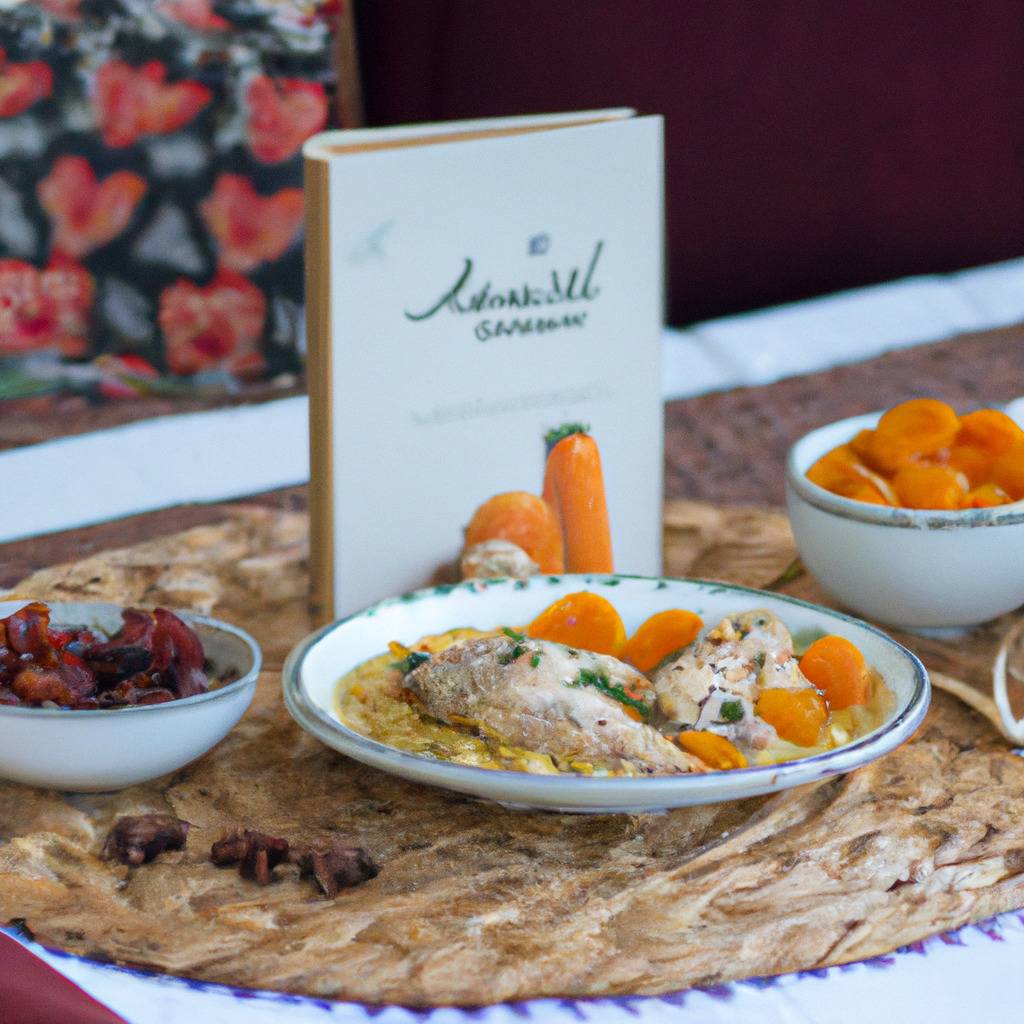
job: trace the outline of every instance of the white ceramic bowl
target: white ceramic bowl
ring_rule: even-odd
[[[1024,600],[1024,502],[993,508],[956,511],[913,510],[872,505],[835,495],[806,479],[806,471],[826,452],[852,439],[859,430],[876,427],[881,412],[842,420],[808,433],[790,448],[786,466],[787,504],[793,532],[804,564],[833,596],[855,611],[886,623],[913,628],[961,628],[981,623],[1018,607]]]
[[[778,595],[712,582],[618,576],[569,576],[475,581],[423,590],[385,601],[312,634],[290,653],[283,672],[284,698],[291,714],[302,727],[329,746],[361,762],[417,782],[431,784],[517,806],[580,812],[633,812],[712,803],[773,792],[849,771],[886,753],[907,739],[923,718],[929,701],[928,677],[919,659],[875,628],[834,611]],[[334,707],[338,680],[353,667],[384,650],[390,640],[413,642],[421,636],[460,626],[483,628],[527,623],[552,601],[580,589],[596,591],[611,599],[630,631],[654,612],[678,606],[699,613],[710,627],[729,613],[764,607],[777,614],[795,632],[835,632],[853,641],[883,676],[896,697],[894,711],[878,729],[843,748],[789,763],[707,774],[630,778],[601,778],[480,769],[406,753],[367,738],[340,724]]]
[[[81,792],[110,791],[147,781],[189,764],[219,742],[238,721],[252,700],[261,663],[260,648],[247,633],[227,623],[186,612],[177,613],[198,633],[215,675],[238,675],[235,681],[206,693],[162,704],[98,710],[73,710],[0,706],[0,778],[42,787]],[[120,606],[106,603],[49,602],[52,625],[87,626],[111,635],[121,627]],[[0,602],[0,619],[28,603],[24,601]]]

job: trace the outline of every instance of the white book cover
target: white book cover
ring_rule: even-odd
[[[459,556],[463,528],[478,505],[497,492],[542,489],[546,431],[570,420],[587,423],[601,450],[617,572],[660,573],[663,421],[660,381],[663,273],[663,147],[661,118],[614,111],[320,134],[306,144],[308,369],[311,410],[311,492],[315,597],[325,617],[345,615],[383,597],[427,585]]]

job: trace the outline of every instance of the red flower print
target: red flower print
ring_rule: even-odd
[[[93,297],[93,284],[89,273],[77,263],[57,257],[44,271],[18,260],[0,259],[0,355],[10,355],[55,348],[67,356],[80,356],[86,351],[89,314]]]
[[[37,190],[41,206],[49,215],[53,224],[52,250],[74,258],[81,258],[96,248],[109,242],[125,229],[147,188],[145,180],[137,174],[127,171],[114,172],[100,182],[86,159],[74,155],[57,158],[49,175],[38,183]]]
[[[246,97],[250,110],[248,122],[248,137],[254,156],[263,163],[280,163],[295,154],[307,138],[324,128],[328,112],[326,94],[322,84],[296,79],[273,79],[265,75],[258,75],[248,86]]]
[[[174,374],[189,375],[206,370],[226,370],[240,377],[258,375],[265,365],[259,347],[266,314],[266,301],[262,292],[247,279],[230,270],[222,268],[210,284],[202,287],[182,277],[160,294],[158,319],[165,338],[168,365]]]
[[[136,68],[122,61],[112,60],[102,65],[97,72],[93,101],[97,120],[104,142],[111,147],[118,148],[130,145],[144,135],[172,133],[189,123],[210,100],[213,93],[205,86],[191,80],[165,85],[166,67],[162,62],[154,60]]]
[[[81,0],[37,0],[37,5],[47,12],[55,16],[76,21],[80,16],[79,7]]]
[[[184,25],[200,31],[218,31],[231,27],[228,21],[214,12],[212,8],[212,0],[160,0],[156,8],[160,13]]]
[[[7,61],[5,49],[0,48],[0,118],[14,117],[26,110],[40,100],[51,95],[53,88],[53,77],[51,68],[44,61],[37,61],[18,63]]]
[[[212,194],[200,204],[200,211],[218,245],[221,265],[243,273],[250,271],[263,262],[277,259],[293,244],[301,228],[303,213],[303,192],[297,188],[285,188],[270,196],[262,197],[247,178],[224,172],[218,177]]]

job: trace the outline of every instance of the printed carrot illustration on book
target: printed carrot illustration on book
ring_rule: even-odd
[[[541,497],[523,490],[496,494],[478,507],[466,529],[462,568],[463,576],[527,576],[536,573],[560,573],[613,572],[614,566],[608,511],[599,449],[586,424],[568,423],[545,435],[548,452]]]

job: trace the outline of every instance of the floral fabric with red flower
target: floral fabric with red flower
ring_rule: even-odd
[[[65,389],[83,392],[96,401],[143,395],[237,390],[239,381],[291,379],[301,370],[303,208],[301,146],[309,136],[330,125],[338,82],[333,35],[350,13],[340,0],[152,0],[39,0],[8,9],[0,21],[0,397]]]

